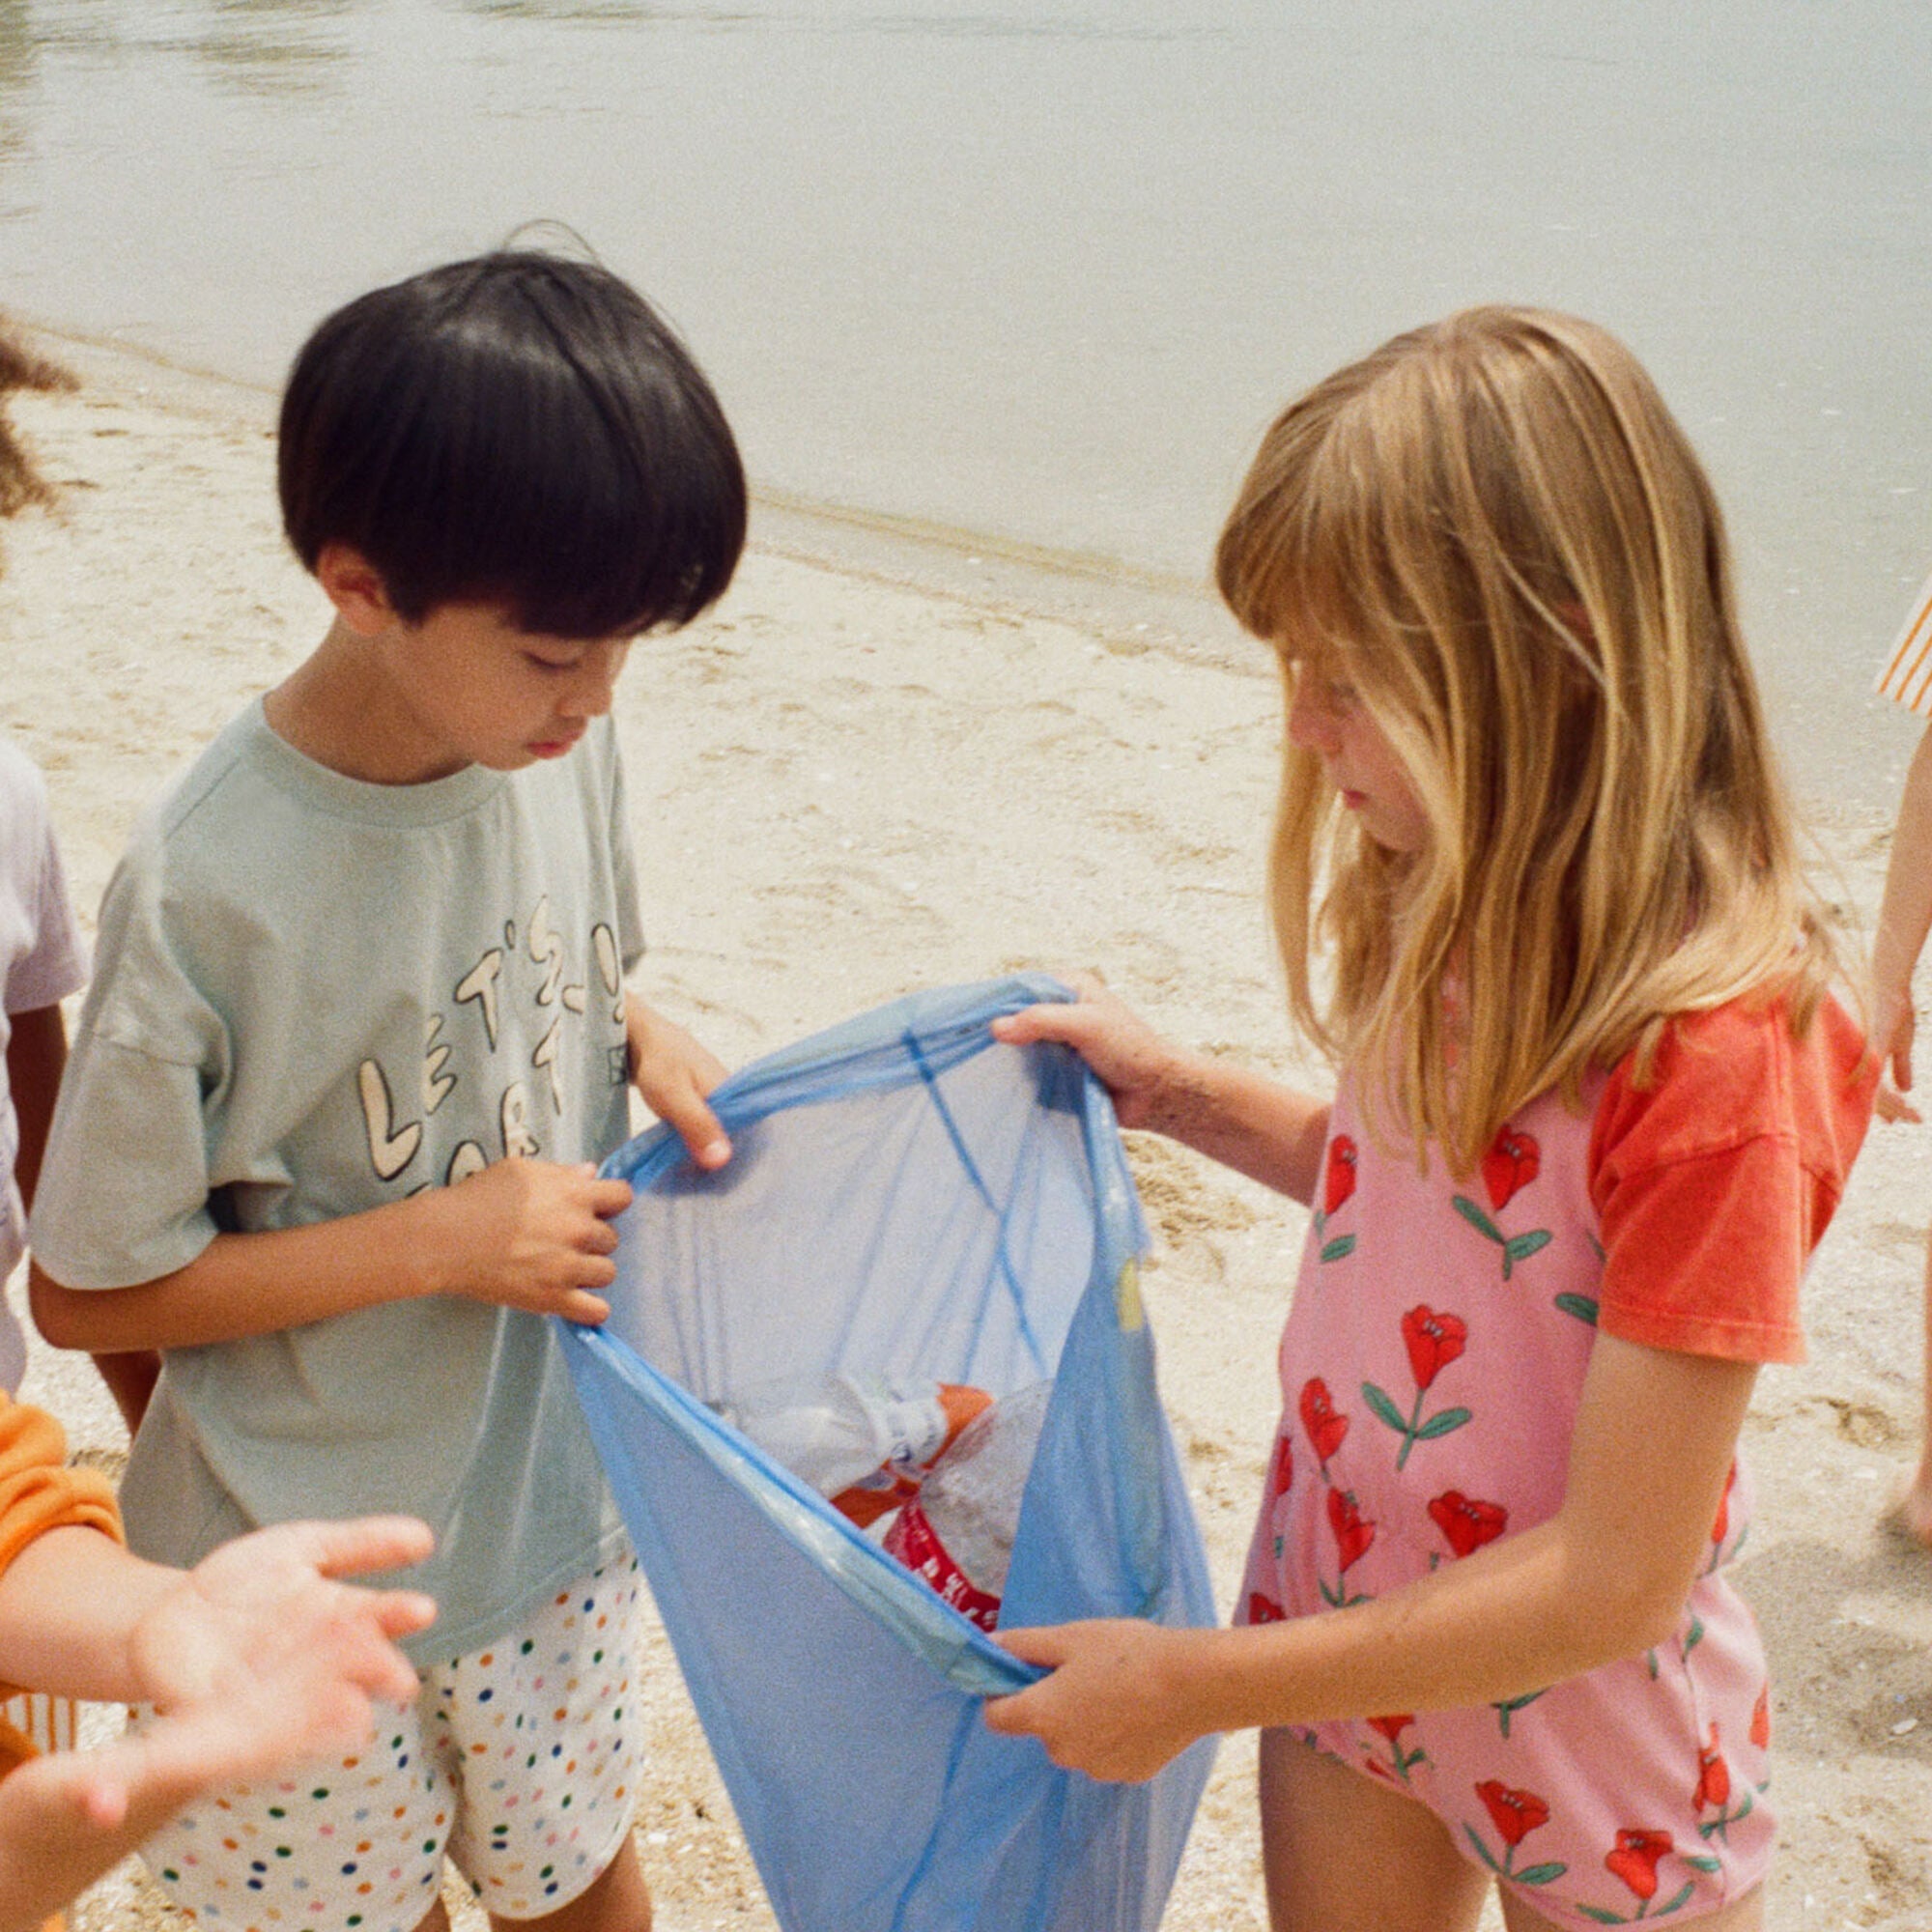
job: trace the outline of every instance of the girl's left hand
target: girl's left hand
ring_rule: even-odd
[[[1183,1690],[1186,1679],[1178,1668],[1191,1634],[1133,1619],[1108,1619],[997,1633],[997,1640],[1023,1661],[1051,1668],[1052,1675],[1021,1691],[986,1702],[985,1722],[996,1733],[1039,1737],[1055,1763],[1100,1779],[1144,1782],[1205,1733],[1207,1727],[1190,1718]]]

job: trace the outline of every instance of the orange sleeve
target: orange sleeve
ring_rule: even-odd
[[[1877,1074],[1858,1027],[1834,1001],[1824,1001],[1803,1038],[1795,1038],[1781,1002],[1744,1001],[1672,1021],[1659,1049],[1651,1082],[1639,1089],[1629,1059],[1614,1069],[1597,1108],[1590,1150],[1590,1186],[1605,1252],[1598,1322],[1603,1331],[1642,1345],[1750,1362],[1795,1362],[1804,1358],[1798,1289],[1811,1254],[1833,1217],[1868,1122]]]
[[[111,1484],[100,1472],[66,1467],[66,1439],[58,1422],[43,1410],[0,1397],[0,1571],[4,1571],[27,1544],[55,1527],[88,1525],[123,1542],[120,1518]]]

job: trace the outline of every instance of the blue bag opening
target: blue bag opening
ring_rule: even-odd
[[[1035,1740],[995,1737],[980,1720],[980,1701],[1037,1678],[714,1410],[739,1390],[802,1373],[926,1378],[1008,1395],[1048,1379],[1054,1386],[1024,1492],[1000,1619],[1007,1628],[1119,1614],[1197,1626],[1214,1621],[1205,1557],[1158,1396],[1137,1273],[1146,1235],[1106,1092],[1066,1049],[1002,1046],[988,1030],[997,1015],[1070,995],[1054,980],[1028,976],[911,996],[752,1065],[711,1096],[735,1149],[724,1171],[701,1174],[662,1126],[629,1143],[604,1169],[632,1182],[606,1326],[563,1329],[576,1388],[753,1857],[785,1932],[1154,1932],[1212,1756],[1205,1741],[1145,1786],[1105,1785],[1055,1768]]]

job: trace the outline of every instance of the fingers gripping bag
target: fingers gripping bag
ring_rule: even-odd
[[[1106,1784],[1056,1768],[1036,1739],[996,1737],[981,1722],[982,1701],[1038,1679],[983,1629],[1115,1615],[1199,1626],[1215,1620],[1203,1549],[1156,1391],[1152,1345],[1137,1288],[1145,1231],[1106,1092],[1067,1049],[995,1042],[989,1022],[1038,1001],[1071,997],[1053,980],[1028,977],[911,996],[752,1065],[711,1095],[735,1150],[724,1171],[700,1174],[667,1128],[640,1135],[605,1164],[637,1191],[621,1218],[610,1321],[562,1331],[576,1388],[776,1916],[785,1932],[1155,1932],[1212,1756],[1204,1740],[1144,1786]],[[949,1461],[986,1485],[1019,1486],[1017,1520],[998,1527],[993,1589],[941,1592],[936,1561],[896,1560],[882,1544],[926,1486],[933,1524],[961,1520],[941,1506]],[[982,1497],[967,1532],[974,1537],[998,1514]]]

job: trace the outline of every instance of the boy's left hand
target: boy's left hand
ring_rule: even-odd
[[[1053,1674],[1020,1692],[987,1701],[984,1714],[988,1728],[1003,1734],[1037,1736],[1055,1763],[1099,1779],[1139,1782],[1149,1779],[1206,1732],[1186,1710],[1185,1676],[1175,1669],[1188,1634],[1134,1619],[1104,1619],[1049,1627],[997,1632],[997,1640],[1023,1661],[1050,1668]]]
[[[727,1076],[724,1065],[685,1031],[633,996],[627,1000],[626,1020],[631,1080],[652,1112],[677,1131],[696,1165],[712,1171],[727,1163],[731,1152],[729,1140],[704,1097]]]

